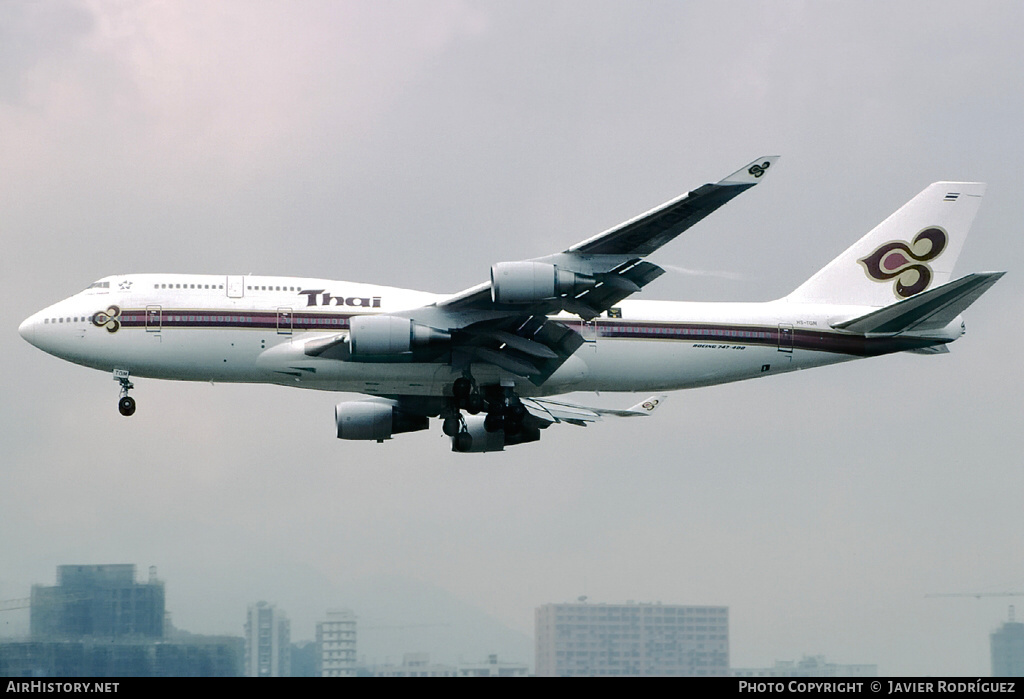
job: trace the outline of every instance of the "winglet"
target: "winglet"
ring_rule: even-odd
[[[756,184],[768,171],[772,165],[774,165],[780,156],[764,156],[759,158],[733,173],[719,182],[720,185],[731,185]]]
[[[630,408],[627,412],[645,415],[648,415],[654,412],[664,401],[667,397],[667,394],[659,394],[650,397],[638,404]]]

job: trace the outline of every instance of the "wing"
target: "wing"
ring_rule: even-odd
[[[778,156],[767,156],[758,159],[730,175],[717,183],[704,185],[598,235],[571,247],[565,252],[583,255],[624,255],[632,257],[642,257],[650,254],[743,192],[757,184],[768,171],[772,164],[778,160]]]
[[[451,363],[457,368],[479,361],[491,363],[540,385],[584,342],[577,331],[581,321],[560,321],[548,317],[565,310],[588,322],[665,273],[662,268],[643,259],[744,191],[758,184],[776,161],[777,155],[759,158],[716,183],[707,184],[557,254],[525,261],[498,263],[491,268],[491,280],[454,295],[436,304],[399,314],[425,326],[450,332]]]
[[[463,291],[440,302],[386,316],[354,318],[350,332],[311,341],[303,348],[306,355],[352,361],[450,363],[456,370],[481,362],[491,364],[540,386],[585,342],[578,331],[584,322],[592,320],[664,273],[664,269],[643,259],[741,193],[758,184],[778,157],[767,155],[747,165],[717,183],[706,184],[607,231],[556,254],[529,260],[493,264],[490,281]],[[360,345],[375,347],[362,356],[354,349],[357,335],[366,339]],[[550,318],[564,311],[577,315],[580,319]]]
[[[706,184],[666,203],[557,254],[522,262],[500,263],[492,268],[492,282],[478,285],[440,302],[437,307],[453,311],[520,310],[529,303],[533,312],[549,314],[565,310],[590,320],[663,274],[664,269],[640,259],[652,253],[743,192],[758,184],[779,156],[767,156],[758,159],[718,182]],[[510,294],[502,294],[501,283],[507,281],[511,276]]]
[[[632,407],[627,409],[609,409],[588,407],[566,402],[540,398],[520,399],[531,416],[542,423],[550,424],[564,422],[584,427],[588,423],[602,420],[602,415],[618,417],[637,417],[650,415],[664,402],[666,395],[662,394],[652,396]]]
[[[665,396],[652,396],[634,407],[624,410],[613,410],[587,407],[570,403],[537,398],[521,399],[522,406],[526,409],[526,414],[518,428],[510,432],[504,429],[488,430],[487,425],[488,417],[483,415],[470,415],[465,418],[465,434],[451,435],[453,451],[468,452],[484,452],[503,451],[506,447],[540,440],[540,432],[556,423],[567,423],[580,426],[599,421],[606,415],[625,417],[649,415],[663,400]]]

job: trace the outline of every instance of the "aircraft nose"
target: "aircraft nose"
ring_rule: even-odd
[[[35,316],[30,316],[21,323],[18,330],[20,335],[31,344],[35,345],[35,327],[36,323]]]

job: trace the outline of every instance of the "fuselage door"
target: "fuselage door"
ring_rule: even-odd
[[[228,275],[226,281],[226,288],[227,296],[231,298],[242,298],[244,294],[244,277],[236,275]]]
[[[792,325],[780,324],[778,328],[778,351],[783,352],[792,353],[794,345],[794,333]]]
[[[291,335],[293,330],[293,314],[291,308],[283,307],[279,307],[277,310],[277,334],[282,335]]]
[[[147,305],[146,310],[146,331],[159,333],[162,328],[162,307],[159,305]]]

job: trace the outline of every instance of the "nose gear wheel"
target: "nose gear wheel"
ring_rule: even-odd
[[[119,381],[121,388],[118,403],[118,409],[121,415],[128,417],[134,414],[136,410],[136,401],[127,394],[134,386],[130,380],[127,372],[115,371],[115,379]]]

